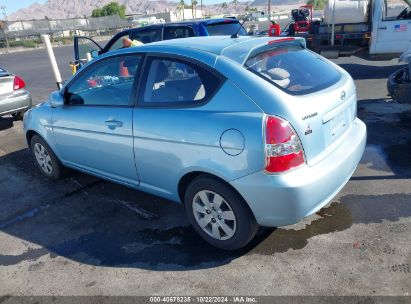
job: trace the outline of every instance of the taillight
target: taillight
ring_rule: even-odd
[[[305,163],[302,146],[297,134],[293,130],[288,122],[277,117],[269,116],[266,119],[266,141],[265,150],[266,164],[265,171],[272,173],[281,173]]]
[[[19,76],[15,76],[14,78],[14,82],[13,86],[14,90],[18,90],[24,88],[26,84],[25,84],[24,80],[20,77]]]

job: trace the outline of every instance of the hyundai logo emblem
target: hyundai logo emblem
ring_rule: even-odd
[[[341,100],[345,100],[346,96],[346,95],[345,91],[342,91],[340,96]]]

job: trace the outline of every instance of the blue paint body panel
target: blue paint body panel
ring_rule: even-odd
[[[288,94],[245,68],[242,64],[251,53],[265,47],[277,38],[265,38],[243,37],[236,39],[225,37],[199,37],[165,41],[112,52],[103,55],[85,67],[108,57],[124,54],[158,54],[196,61],[219,73],[224,79],[216,94],[206,103],[193,107],[144,107],[137,104],[127,107],[74,107],[66,105],[53,109],[48,101],[25,114],[24,125],[26,132],[36,132],[46,140],[57,156],[65,165],[175,201],[180,202],[178,187],[180,181],[187,174],[194,172],[204,172],[220,178],[235,188],[248,204],[259,224],[265,226],[279,226],[291,224],[311,214],[329,202],[348,181],[359,162],[364,150],[366,138],[366,127],[356,116],[356,98],[354,82],[344,70],[329,61],[330,68],[336,69],[342,76],[336,83],[318,92],[296,96]],[[265,120],[268,115],[275,115],[288,121],[300,139],[304,150],[305,164],[282,174],[269,174],[265,172]],[[121,120],[123,125],[112,130],[103,123],[111,119]],[[343,119],[344,128],[334,127]],[[343,102],[340,98],[342,90],[347,97]],[[307,134],[307,126],[312,132]]]

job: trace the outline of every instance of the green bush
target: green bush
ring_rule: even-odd
[[[18,41],[9,41],[9,46],[12,47],[19,47],[36,48],[39,44],[41,42],[34,40],[20,40]]]

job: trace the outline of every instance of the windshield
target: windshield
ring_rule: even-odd
[[[238,32],[238,35],[243,36],[247,35],[244,29],[240,24],[239,22],[223,22],[221,23],[215,23],[206,25],[206,27],[207,31],[210,36],[225,35],[232,35]]]
[[[321,90],[334,84],[340,80],[341,74],[331,65],[324,60],[319,56],[299,46],[291,45],[282,45],[260,53],[248,59],[245,64],[246,68],[271,83],[290,94],[295,95],[299,95],[306,94]]]

